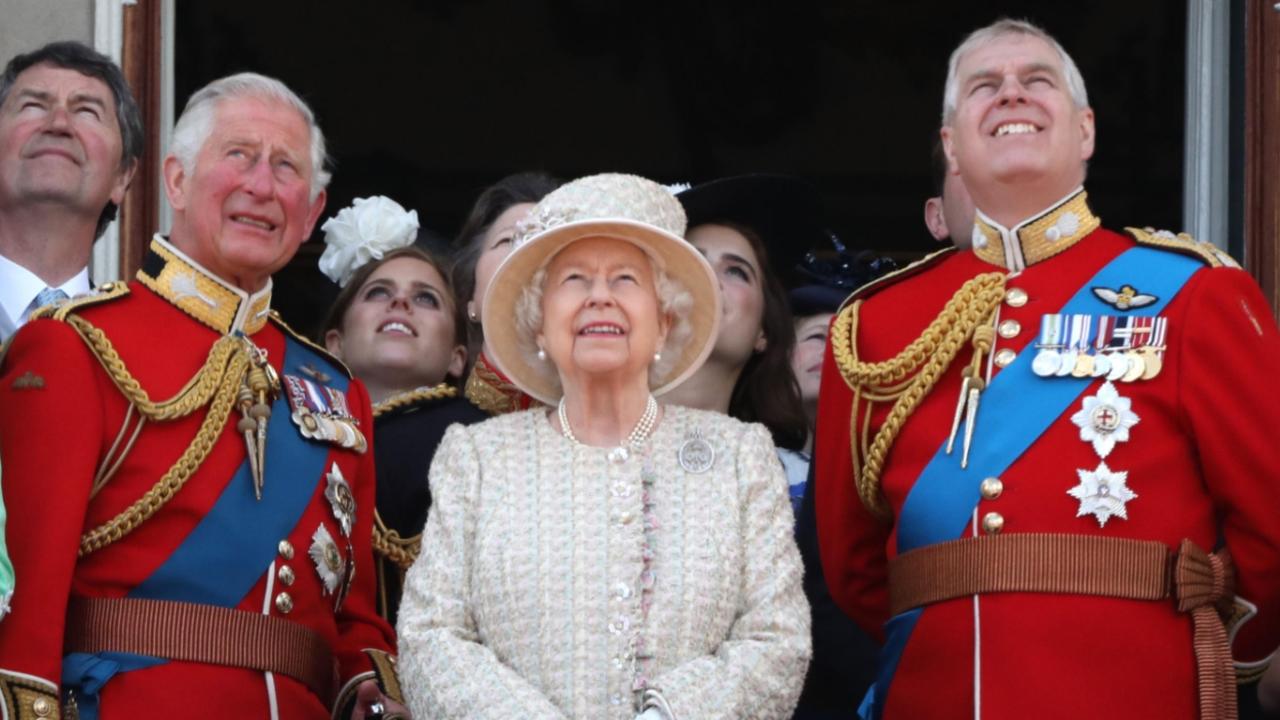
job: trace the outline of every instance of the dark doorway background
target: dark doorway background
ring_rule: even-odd
[[[847,244],[911,257],[935,247],[922,225],[922,202],[932,191],[930,154],[936,137],[947,56],[966,33],[1003,15],[1032,19],[1058,38],[1081,66],[1097,116],[1098,142],[1088,181],[1093,206],[1109,226],[1148,225],[1178,229],[1181,225],[1186,8],[1169,0],[938,3],[933,1],[623,2],[616,0],[547,0],[517,3],[494,0],[380,0],[373,2],[222,0],[216,3],[179,3],[176,12],[176,94],[179,111],[192,91],[215,77],[248,69],[281,78],[313,105],[327,136],[334,167],[326,219],[360,195],[384,194],[417,211],[425,228],[451,238],[479,190],[509,172],[540,168],[567,179],[600,171],[631,171],[665,182],[694,182],[757,170],[806,177],[821,189],[829,224]],[[315,270],[321,247],[319,232],[277,278],[277,307],[298,328],[313,332],[336,288]]]

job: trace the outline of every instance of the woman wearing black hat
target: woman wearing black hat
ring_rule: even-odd
[[[794,507],[802,496],[807,467],[798,454],[804,447],[808,432],[799,392],[790,364],[795,335],[781,272],[797,263],[805,244],[793,242],[817,216],[816,194],[811,186],[797,179],[778,175],[748,175],[712,181],[677,194],[690,220],[686,238],[709,259],[719,278],[723,302],[722,324],[713,351],[704,365],[688,380],[667,394],[666,403],[719,411],[744,421],[761,423],[769,429],[787,473]]]

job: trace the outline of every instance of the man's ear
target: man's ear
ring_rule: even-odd
[[[1085,108],[1079,112],[1081,116],[1080,121],[1081,125],[1080,129],[1082,138],[1081,153],[1081,161],[1088,161],[1093,155],[1095,146],[1096,132],[1094,112],[1091,108]]]
[[[955,155],[953,129],[949,126],[943,125],[939,131],[943,151],[947,162],[947,172],[953,174],[958,174],[959,170]]]
[[[125,194],[132,181],[138,167],[138,160],[134,159],[126,166],[122,168],[113,184],[109,195],[111,202],[118,206],[122,205]]]
[[[934,239],[943,243],[949,239],[950,233],[945,220],[942,198],[935,196],[927,199],[924,204],[924,222],[929,232]]]
[[[163,160],[162,171],[165,192],[171,206],[175,210],[184,210],[186,206],[185,184],[186,180],[186,170],[176,156],[170,154]]]
[[[304,241],[309,238],[323,210],[327,200],[327,190],[321,190],[312,202],[308,212],[308,216],[303,237]]]

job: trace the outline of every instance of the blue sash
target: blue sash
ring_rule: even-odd
[[[960,452],[948,455],[943,444],[912,486],[897,520],[899,554],[925,546],[961,537],[980,499],[979,483],[987,477],[1000,476],[1095,382],[1096,378],[1039,378],[1030,369],[1034,354],[1030,344],[1010,365],[998,373],[984,392],[976,421],[983,434],[971,449],[967,468],[960,468]],[[1094,276],[1058,311],[1063,314],[1114,314],[1117,310],[1093,295],[1093,287],[1118,288],[1126,284],[1139,286],[1143,292],[1159,298],[1152,305],[1125,311],[1128,316],[1154,316],[1161,312],[1203,263],[1191,257],[1146,247],[1136,247],[1117,256]],[[892,678],[911,633],[921,614],[919,608],[898,615],[886,625],[886,642],[880,656],[871,717],[880,717]],[[982,416],[998,411],[998,421],[982,425]]]
[[[329,454],[329,445],[304,439],[292,422],[289,402],[283,395],[274,401],[268,425],[263,494],[260,502],[255,496],[247,457],[209,512],[162,565],[130,592],[128,597],[188,602],[235,608],[261,577],[277,554],[278,542],[296,526],[312,499]],[[166,662],[159,658],[118,653],[72,654],[63,659],[63,686],[75,689],[83,720],[97,720],[97,691],[115,674]],[[318,363],[318,355],[286,335],[286,349],[282,364],[283,374],[301,375],[301,365]],[[345,392],[349,383],[344,374],[336,373],[331,386]]]

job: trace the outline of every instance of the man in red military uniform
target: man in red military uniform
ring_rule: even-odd
[[[374,703],[397,710],[393,631],[376,615],[370,545],[375,473],[368,444],[371,416],[367,394],[339,363],[291,332],[270,312],[271,273],[283,266],[309,234],[325,203],[324,139],[307,105],[279,81],[246,73],[216,81],[195,93],[178,122],[163,172],[175,219],[169,240],[156,236],[135,282],[103,286],[97,294],[45,309],[17,334],[0,364],[0,441],[12,560],[25,585],[0,629],[0,716],[43,719],[63,713],[82,718],[192,717],[361,718]]]
[[[1160,718],[1235,717],[1236,673],[1257,676],[1280,641],[1280,529],[1274,506],[1280,479],[1280,405],[1272,392],[1280,341],[1270,310],[1254,282],[1216,249],[1182,236],[1133,229],[1124,235],[1101,228],[1083,193],[1085,165],[1094,148],[1094,119],[1077,69],[1055,40],[1026,22],[1002,21],[973,33],[951,57],[941,133],[952,172],[960,173],[978,208],[971,250],[946,250],[855,293],[833,324],[820,401],[815,458],[821,556],[832,594],[844,610],[884,641],[875,688],[862,706],[864,718]]]

